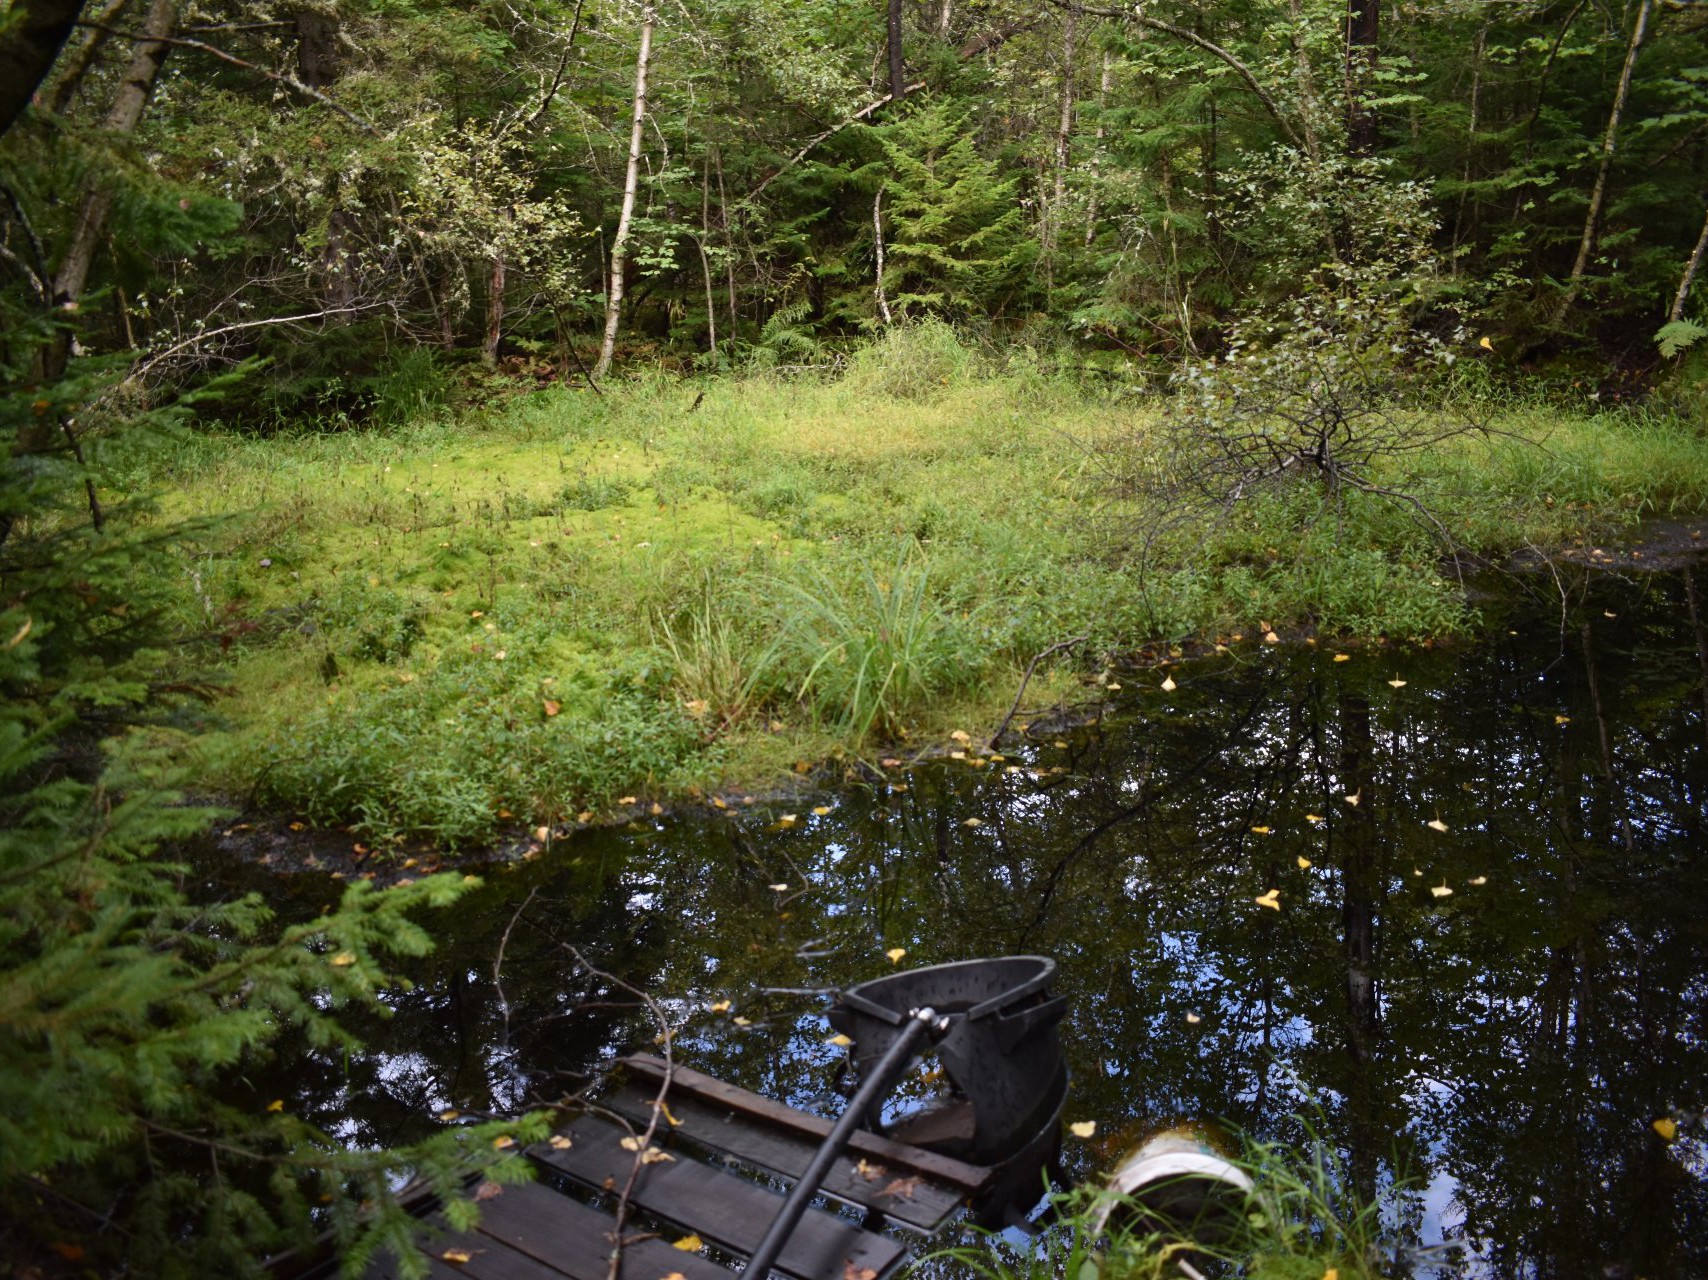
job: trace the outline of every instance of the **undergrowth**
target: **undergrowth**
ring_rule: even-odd
[[[1130,552],[1148,513],[1104,484],[1109,448],[1145,450],[1172,431],[1172,402],[1118,397],[964,349],[943,326],[920,326],[856,355],[843,377],[765,374],[693,384],[643,377],[598,396],[565,387],[524,395],[457,423],[431,418],[381,433],[189,437],[126,483],[163,491],[164,516],[213,515],[208,531],[182,543],[170,607],[187,658],[220,657],[233,687],[204,756],[211,781],[280,810],[384,838],[420,833],[450,844],[484,841],[504,822],[545,822],[633,795],[761,784],[840,746],[858,752],[995,722],[1031,656],[1070,636],[1087,642],[1033,678],[1030,705],[1081,697],[1079,676],[1143,642],[1258,633],[1258,622],[1353,638],[1442,636],[1475,627],[1455,566],[1405,504],[1349,492],[1327,507],[1311,485],[1278,486],[1233,510],[1170,573],[1139,573]],[[1499,411],[1489,437],[1456,436],[1380,480],[1420,492],[1463,547],[1483,554],[1607,535],[1645,515],[1701,511],[1708,488],[1708,448],[1696,432],[1660,416],[1571,417],[1520,404]]]

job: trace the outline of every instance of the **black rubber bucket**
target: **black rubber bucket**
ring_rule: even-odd
[[[900,1122],[887,1132],[898,1139],[978,1164],[997,1165],[1033,1151],[1041,1134],[1056,1134],[1066,1093],[1067,1074],[1056,1031],[1067,1001],[1048,992],[1056,968],[1054,961],[1039,955],[965,961],[905,971],[856,985],[842,993],[828,1014],[831,1025],[854,1040],[853,1058],[856,1074],[863,1077],[893,1043],[912,1010],[926,1007],[951,1018],[951,1027],[935,1048],[952,1092],[946,1104]],[[880,1129],[878,1114],[872,1114],[867,1127]]]

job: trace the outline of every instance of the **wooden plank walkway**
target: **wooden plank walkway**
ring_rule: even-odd
[[[728,1255],[749,1256],[762,1240],[790,1183],[802,1173],[833,1123],[680,1066],[671,1073],[667,1116],[654,1129],[654,1145],[671,1158],[640,1165],[628,1202],[643,1223],[631,1223],[619,1280],[661,1280],[676,1272],[685,1280],[734,1280],[736,1273],[708,1256],[674,1248],[669,1240],[691,1234]],[[526,1152],[545,1175],[541,1184],[507,1187],[481,1204],[481,1223],[472,1231],[447,1234],[433,1244],[432,1280],[608,1280],[614,1200],[636,1167],[637,1153],[622,1144],[648,1125],[666,1064],[639,1054],[623,1061],[627,1081],[598,1104],[621,1119],[586,1112],[570,1119],[550,1141]],[[885,1280],[908,1256],[905,1243],[876,1229],[888,1221],[925,1233],[935,1232],[991,1180],[994,1172],[870,1133],[858,1133],[822,1188],[827,1197],[867,1211],[863,1223],[820,1209],[809,1209],[782,1251],[775,1268],[794,1280]],[[396,1280],[396,1262],[385,1258],[368,1269],[367,1280]]]

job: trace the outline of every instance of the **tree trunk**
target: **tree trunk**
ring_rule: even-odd
[[[482,349],[482,361],[489,368],[496,367],[505,311],[506,256],[501,246],[494,250],[490,265],[487,296],[486,323]]]
[[[1367,97],[1378,61],[1380,0],[1348,0],[1345,49],[1345,84],[1348,148],[1353,155],[1372,155],[1377,144],[1377,123],[1374,110],[1367,105]]]
[[[702,175],[702,213],[700,234],[696,241],[701,262],[707,309],[709,352],[715,363],[717,352],[716,308],[713,279],[706,247],[710,232],[709,200],[710,182],[710,153],[703,158]]]
[[[166,43],[177,22],[177,0],[152,0],[129,64],[117,88],[103,126],[106,133],[119,138],[133,133],[138,123],[170,46]],[[77,311],[98,246],[102,243],[114,197],[111,184],[97,177],[85,187],[71,239],[51,282],[49,304],[56,310],[69,313]],[[45,385],[63,376],[71,355],[72,335],[69,328],[61,328],[38,348],[33,362],[32,381]],[[18,434],[18,452],[35,452],[50,448],[59,427],[55,422],[37,418]]]
[[[1059,117],[1054,149],[1053,187],[1050,205],[1044,221],[1044,256],[1046,297],[1053,291],[1055,258],[1066,199],[1067,176],[1071,153],[1071,138],[1075,107],[1077,12],[1069,8],[1064,22],[1062,56],[1062,84]]]
[[[1683,319],[1684,308],[1694,279],[1708,249],[1708,213],[1705,213],[1704,225],[1683,271],[1678,289],[1668,315],[1668,322],[1676,322]]]
[[[656,18],[655,10],[650,5],[643,10],[643,20],[637,59],[630,145],[620,214],[611,252],[610,285],[607,294],[605,327],[601,353],[593,374],[595,380],[605,377],[612,360],[620,318],[625,276],[625,256],[638,185],[638,173],[646,108],[646,88],[652,36]]]
[[[47,108],[56,115],[62,115],[70,106],[90,67],[112,34],[110,28],[128,5],[129,0],[110,0],[94,19],[95,26],[87,29],[71,54],[63,59],[50,90],[45,96]]]
[[[892,316],[887,300],[883,278],[886,267],[881,210],[883,188],[881,185],[875,196],[873,210],[873,219],[875,242],[875,284],[874,289],[877,308],[880,316],[886,326],[892,323]]]
[[[1088,249],[1094,243],[1097,224],[1099,189],[1106,128],[1103,117],[1113,80],[1114,54],[1106,50],[1103,55],[1097,102],[1097,123],[1091,163],[1091,181],[1086,213],[1084,244]]]
[[[1321,160],[1317,131],[1320,111],[1319,100],[1305,40],[1305,19],[1302,13],[1301,0],[1289,0],[1289,12],[1292,28],[1291,40],[1294,56],[1296,81],[1300,98],[1301,132],[1306,152],[1312,161]]]
[[[888,0],[887,13],[887,43],[890,99],[892,103],[899,103],[905,95],[907,90],[903,57],[903,27],[902,0]]]
[[[64,44],[68,40],[83,9],[83,0],[15,0],[0,31],[0,136],[4,134],[29,104],[42,80],[46,77]]]
[[[1558,312],[1560,316],[1573,303],[1586,271],[1594,247],[1610,169],[1616,152],[1618,131],[1627,99],[1636,58],[1647,33],[1647,26],[1652,0],[1641,0],[1631,34],[1603,140],[1596,178],[1592,190],[1579,247]]]

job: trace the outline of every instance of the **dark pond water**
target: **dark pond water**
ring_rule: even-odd
[[[1082,1172],[1177,1117],[1214,1118],[1266,1138],[1300,1142],[1308,1122],[1342,1153],[1350,1180],[1366,1193],[1403,1179],[1391,1225],[1413,1243],[1465,1242],[1445,1274],[1558,1277],[1708,1276],[1708,886],[1708,603],[1708,565],[1685,572],[1582,578],[1564,608],[1544,574],[1533,601],[1488,605],[1494,634],[1475,648],[1366,650],[1338,663],[1329,648],[1237,646],[1231,655],[1170,668],[1178,688],[1160,691],[1160,671],[1126,676],[1123,713],[976,767],[956,760],[915,768],[898,787],[799,800],[792,828],[765,806],[585,835],[506,870],[434,925],[442,944],[355,1061],[307,1057],[290,1069],[291,1108],[359,1141],[395,1141],[436,1109],[514,1111],[578,1088],[601,1061],[653,1040],[654,1024],[622,991],[578,974],[568,947],[657,997],[680,1028],[680,1060],[798,1105],[828,1107],[839,1051],[824,1044],[823,999],[802,992],[889,972],[888,948],[905,948],[907,965],[1023,951],[1054,956],[1071,1009],[1064,1035],[1075,1078],[1069,1118],[1098,1120],[1099,1137],[1069,1147]],[[289,891],[311,899],[326,883],[299,879]],[[1671,1144],[1652,1125],[1666,1116],[1680,1124]],[[1255,902],[1275,888],[1279,911]]]

